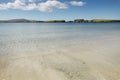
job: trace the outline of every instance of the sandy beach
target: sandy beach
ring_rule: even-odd
[[[73,45],[73,44],[61,46],[59,45],[54,46],[54,45],[50,47],[49,45],[47,48],[47,45],[41,49],[39,50],[33,49],[33,51],[30,51],[29,54],[20,54],[9,56],[4,56],[0,57],[0,80],[120,80],[120,61],[119,56],[120,58],[119,49],[119,45],[111,40],[108,40],[104,42],[106,44],[103,44],[102,39],[101,41],[97,41],[89,44],[90,45],[80,44]],[[79,46],[82,45],[84,46]]]

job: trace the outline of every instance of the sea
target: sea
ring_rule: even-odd
[[[23,54],[35,53],[44,51],[49,52],[49,50],[59,50],[60,48],[65,49],[67,48],[65,47],[71,47],[69,46],[75,47],[77,48],[86,46],[86,47],[90,46],[89,47],[96,44],[101,44],[102,47],[102,44],[104,49],[104,45],[107,45],[109,51],[109,46],[115,46],[120,48],[120,23],[0,23],[0,57],[9,56],[11,56]],[[97,46],[95,47],[100,47],[98,46]],[[119,51],[120,53],[120,50]]]

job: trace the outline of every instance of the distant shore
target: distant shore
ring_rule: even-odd
[[[0,23],[99,23],[103,22],[101,23],[115,22],[120,22],[120,20],[116,20],[104,19],[95,19],[89,20],[81,19],[77,19],[69,21],[63,20],[49,20],[45,21],[35,20],[21,19],[12,19],[10,20],[0,20]]]

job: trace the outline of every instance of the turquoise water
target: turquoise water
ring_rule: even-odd
[[[111,45],[116,45],[116,46],[120,44],[119,39],[120,41],[120,23],[1,23],[0,26],[0,56],[7,56],[19,54],[27,54],[32,52],[36,53],[36,51],[38,52],[42,50],[49,49],[54,49],[52,48],[58,49],[62,47],[64,48],[70,46],[79,46],[90,45],[99,43],[100,40],[101,44],[105,44],[108,43],[107,46],[110,42]]]

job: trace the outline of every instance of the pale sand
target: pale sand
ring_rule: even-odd
[[[116,44],[115,45],[111,44],[113,43],[109,44],[110,42],[103,44],[102,40],[101,42],[92,44],[86,45],[81,46],[80,44],[76,45],[70,45],[62,46],[57,46],[50,48],[48,48],[46,47],[47,50],[35,50],[28,53],[30,54],[19,54],[11,56],[1,56],[0,59],[0,80],[120,80],[120,49],[119,51],[120,46]]]

